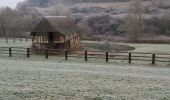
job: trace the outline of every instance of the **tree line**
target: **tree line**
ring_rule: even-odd
[[[9,7],[1,7],[0,10],[0,36],[7,37],[19,37],[27,35],[24,33],[29,32],[30,32],[33,27],[43,18],[43,15],[34,7],[30,5],[32,1],[38,1],[36,0],[28,0],[18,3],[16,8],[14,9],[13,9]],[[62,7],[64,6],[60,3],[57,3],[53,10],[49,12],[49,15],[56,16],[66,16],[70,17],[71,13],[68,8]],[[40,0],[42,1],[44,0]]]
[[[131,3],[130,7],[126,15],[126,17],[117,19],[111,18],[110,13],[108,14],[102,14],[85,17],[84,16],[79,14],[73,13],[68,9],[61,4],[63,3],[57,3],[53,10],[48,14],[51,15],[58,16],[62,15],[71,17],[75,20],[79,27],[79,30],[81,30],[82,35],[86,35],[90,36],[95,35],[128,35],[128,38],[132,40],[137,40],[143,35],[149,36],[150,35],[164,35],[169,36],[170,34],[170,13],[166,13],[166,14],[159,17],[144,18],[144,13],[145,15],[144,7],[141,0],[133,0]],[[32,27],[38,23],[39,21],[43,16],[33,7],[29,5],[29,0],[23,2],[21,2],[17,5],[16,9],[12,9],[8,7],[2,8],[0,8],[0,36],[20,36],[24,35],[23,33],[31,31]]]
[[[141,0],[132,0],[132,1],[127,12],[126,11],[126,16],[122,18],[114,18],[110,16],[110,13],[109,13],[94,15],[84,19],[83,17],[82,19],[79,17],[76,19],[80,22],[82,22],[79,25],[84,32],[81,34],[87,34],[87,36],[92,35],[100,35],[115,36],[115,35],[119,36],[123,36],[128,37],[128,39],[136,41],[142,38],[146,37],[162,35],[166,36],[170,36],[170,11],[168,14],[168,12],[159,16],[154,16],[147,18],[146,15],[147,15],[145,9],[146,11],[146,6],[143,5]],[[83,16],[83,15],[81,16],[82,18]],[[79,21],[79,20],[81,20],[83,21]]]
[[[94,3],[99,2],[127,2],[131,0],[27,0],[24,2],[28,2],[26,3],[30,5],[28,6],[32,6],[45,7],[50,5],[54,5],[54,4],[59,2],[66,3],[91,3],[96,2]]]
[[[18,36],[25,35],[22,33],[29,32],[31,30],[32,26],[32,25],[36,24],[39,19],[40,19],[41,15],[34,9],[30,7],[26,6],[22,4],[19,4],[16,9],[13,9],[8,7],[4,7],[0,8],[0,36]]]

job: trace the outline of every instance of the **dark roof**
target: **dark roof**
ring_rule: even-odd
[[[39,32],[43,33],[54,32],[59,32],[61,34],[67,36],[65,35],[76,33],[78,32],[78,28],[74,22],[75,21],[73,21],[67,17],[65,16],[44,16],[46,17],[42,17],[44,18],[33,28],[32,33]]]

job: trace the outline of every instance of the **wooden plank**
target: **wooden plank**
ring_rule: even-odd
[[[68,60],[68,50],[66,48],[65,53],[65,60]]]
[[[106,62],[108,62],[109,58],[108,60],[109,56],[108,57],[109,53],[107,51],[106,53]]]
[[[131,53],[129,53],[129,63],[131,63],[132,58],[131,57]]]
[[[27,58],[30,58],[30,50],[31,49],[27,48]]]
[[[85,51],[85,61],[89,60],[87,58],[87,51]]]
[[[9,48],[9,57],[12,57],[12,48]]]
[[[153,54],[152,57],[152,64],[155,65],[155,54]]]

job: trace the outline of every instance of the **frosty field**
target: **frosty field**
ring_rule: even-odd
[[[0,58],[0,100],[169,100],[170,96],[170,68],[166,67],[161,67],[130,65],[119,65],[111,63],[105,64],[107,63],[101,63],[97,64],[88,62],[62,61],[63,60],[55,61],[51,61],[43,60],[45,61],[35,60],[25,60],[10,58],[10,60],[7,58]]]
[[[49,60],[46,60],[44,55],[33,55],[29,58],[26,57],[26,54],[22,55],[13,55],[11,59],[8,55],[0,55],[0,100],[170,100],[170,64],[157,64],[154,66],[150,64],[150,61],[147,65],[141,64],[128,64],[128,61],[122,62],[116,62],[105,63],[105,60],[91,60],[91,59],[87,62],[84,61],[84,58],[80,59],[71,59],[70,57],[68,61],[64,61],[64,56],[60,57],[56,56],[49,56]],[[122,45],[126,45],[131,46],[136,48],[133,52],[146,52],[165,53],[169,53],[170,46],[165,44],[129,44],[119,43]],[[25,47],[23,48],[31,47],[31,42],[23,42],[11,43],[13,42],[6,43],[0,42],[0,47]]]

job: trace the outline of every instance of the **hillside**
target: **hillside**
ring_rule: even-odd
[[[128,0],[68,0],[40,0],[42,1],[34,0],[27,0],[27,2],[25,1],[22,5],[25,3],[28,6],[36,9],[36,11],[40,13],[43,16],[66,16],[70,17],[75,20],[75,21],[80,28],[81,33],[84,37],[85,36],[104,35],[107,36],[119,36],[124,39],[126,40],[128,36],[127,32],[123,28],[126,22],[127,15],[130,11],[132,3]],[[156,35],[168,35],[170,31],[168,27],[169,23],[169,20],[167,14],[170,13],[170,1],[168,0],[160,1],[162,0],[142,0],[140,4],[142,11],[142,19],[144,22],[145,26],[148,26],[143,31],[144,34],[139,38],[147,36],[152,36],[152,40]]]

